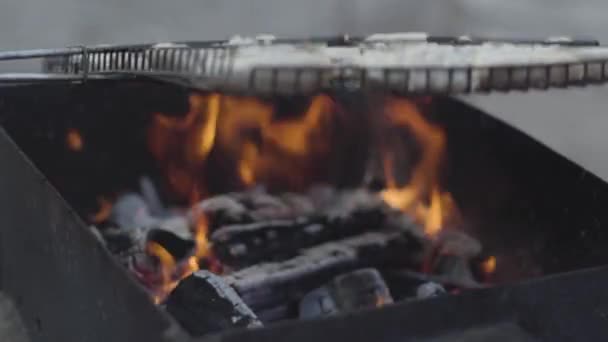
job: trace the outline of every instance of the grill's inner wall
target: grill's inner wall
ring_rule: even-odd
[[[454,99],[437,97],[431,104],[429,110],[434,121],[443,126],[447,135],[447,146],[444,187],[453,194],[466,223],[466,228],[482,241],[487,255],[496,255],[499,263],[494,281],[506,282],[524,278],[608,263],[608,251],[603,247],[608,239],[603,226],[608,224],[608,218],[602,206],[608,198],[608,188],[604,182],[518,131]],[[152,83],[103,82],[80,86],[56,85],[29,85],[3,89],[0,99],[0,123],[80,214],[85,215],[96,207],[96,195],[110,190],[119,190],[135,185],[139,176],[145,174],[157,177],[157,170],[145,144],[145,128],[153,112],[182,113],[187,111],[187,89]],[[85,152],[76,154],[66,149],[65,136],[67,128],[78,128],[84,138]],[[362,170],[356,170],[345,185],[351,185],[363,174]],[[339,171],[335,179],[343,179]]]

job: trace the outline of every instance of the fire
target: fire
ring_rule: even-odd
[[[242,188],[259,184],[274,184],[284,190],[303,189],[326,171],[333,143],[333,133],[341,129],[336,120],[344,111],[343,107],[328,94],[318,94],[305,99],[289,100],[287,106],[278,99],[273,99],[213,93],[193,93],[189,98],[190,110],[183,116],[155,113],[148,132],[148,146],[164,174],[170,192],[193,206],[213,191],[210,187],[234,177]],[[434,236],[441,230],[454,207],[451,195],[439,188],[439,170],[446,143],[445,135],[439,127],[426,120],[413,103],[406,99],[388,98],[383,103],[381,115],[390,128],[399,128],[411,133],[421,147],[422,155],[406,185],[400,185],[394,174],[394,159],[398,151],[389,147],[385,151],[384,165],[386,188],[379,194],[390,206],[405,211],[420,222],[429,236]],[[192,209],[194,218],[192,234],[196,247],[186,260],[176,261],[171,254],[160,245],[152,243],[146,252],[158,260],[162,285],[156,294],[156,299],[161,302],[179,281],[201,267],[201,261],[216,271],[220,269],[214,262],[212,248],[208,239],[209,223],[204,213]]]
[[[183,279],[200,269],[199,261],[206,259],[211,258],[209,242],[207,238],[207,233],[208,229],[206,217],[202,214],[197,214],[195,227],[192,232],[195,243],[195,247],[190,256],[183,261],[179,262],[174,258],[172,254],[161,245],[152,241],[147,242],[146,253],[150,256],[154,257],[158,262],[158,274],[160,278],[157,285],[153,288],[153,298],[156,304],[163,302],[166,297],[179,283]]]
[[[218,123],[218,149],[228,153],[237,161],[238,174],[243,184],[249,186],[258,183],[263,183],[270,179],[284,179],[286,184],[296,187],[301,186],[307,170],[313,167],[315,157],[327,154],[329,150],[327,143],[330,139],[327,131],[334,108],[334,102],[327,95],[318,95],[313,97],[302,113],[298,113],[282,119],[281,115],[294,113],[281,113],[275,104],[250,97],[238,97],[224,95],[222,104],[221,117]]]
[[[99,208],[95,214],[90,217],[90,220],[94,223],[100,223],[106,221],[110,216],[113,206],[112,202],[107,199],[104,197],[100,197],[97,201],[99,205]]]
[[[161,114],[155,114],[148,132],[150,150],[163,169],[170,189],[182,199],[187,199],[193,205],[202,200],[207,191],[204,176],[207,163],[213,153],[221,154],[223,158],[234,160],[236,174],[244,186],[250,186],[271,178],[285,178],[287,183],[298,184],[304,177],[305,170],[314,164],[314,156],[327,153],[329,138],[327,132],[330,117],[335,110],[333,101],[326,95],[315,96],[307,103],[302,111],[283,119],[276,103],[252,97],[196,93],[189,97],[190,108],[186,115],[178,117]],[[214,263],[208,238],[208,221],[204,213],[194,210],[194,228],[192,232],[195,248],[191,256],[182,262],[176,261],[170,253],[160,245],[152,242],[148,245],[147,254],[158,260],[160,283],[154,295],[155,301],[161,302],[183,278],[199,269],[201,260],[206,260],[212,270],[219,271],[218,263]]]
[[[421,159],[415,167],[408,183],[403,186],[398,186],[393,173],[393,153],[385,150],[384,165],[386,184],[386,189],[380,193],[385,202],[391,206],[409,213],[424,225],[425,231],[429,236],[436,236],[442,228],[446,218],[453,210],[453,200],[449,193],[441,191],[439,184],[439,172],[446,142],[445,135],[441,128],[427,121],[420,112],[414,103],[406,99],[398,98],[390,98],[385,101],[385,109],[384,113],[391,125],[409,130],[421,147],[422,153]]]
[[[152,153],[164,169],[168,183],[172,190],[182,197],[187,197],[197,188],[199,175],[204,164],[215,143],[220,102],[220,95],[212,94],[205,97],[194,95],[189,97],[190,111],[183,117],[172,117],[162,114],[155,114],[153,122],[149,129],[148,136],[148,144]]]
[[[486,276],[488,276],[494,273],[496,269],[497,264],[497,260],[495,256],[491,256],[482,262],[481,266],[482,270]]]
[[[66,136],[66,144],[67,146],[71,151],[78,152],[82,151],[84,144],[82,136],[78,130],[74,129],[68,129]]]
[[[207,161],[212,158],[213,154],[221,155],[224,161],[230,161],[235,165],[230,172],[235,172],[243,186],[249,186],[271,180],[291,188],[302,188],[311,173],[318,171],[317,160],[329,154],[331,137],[329,133],[332,115],[336,112],[336,104],[328,95],[318,95],[311,98],[303,108],[291,109],[294,113],[285,113],[276,102],[247,96],[213,94],[194,94],[190,96],[190,111],[183,117],[172,117],[165,114],[156,114],[149,130],[149,145],[152,152],[165,172],[171,191],[181,198],[187,198],[193,189],[204,192],[208,190],[205,183]]]

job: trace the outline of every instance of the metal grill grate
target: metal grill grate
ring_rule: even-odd
[[[379,90],[405,94],[458,94],[463,93],[558,88],[606,83],[608,71],[608,49],[591,40],[552,39],[535,41],[527,40],[495,40],[465,37],[436,37],[419,34],[393,34],[354,38],[346,36],[328,39],[284,40],[265,37],[250,39],[239,38],[228,41],[175,43],[150,45],[83,47],[61,49],[8,52],[0,53],[0,60],[43,58],[43,74],[0,74],[0,82],[14,83],[19,82],[63,81],[75,82],[111,78],[150,77],[192,86],[205,90],[269,94],[304,94],[325,90]]]

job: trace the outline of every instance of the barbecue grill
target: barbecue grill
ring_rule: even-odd
[[[27,51],[0,52],[0,61],[42,58],[42,72],[0,74],[0,156],[3,166],[0,170],[0,289],[13,298],[33,341],[167,341],[210,340],[237,341],[381,340],[452,341],[499,340],[546,341],[602,340],[608,333],[605,323],[608,303],[604,288],[608,281],[605,225],[608,221],[603,205],[608,198],[608,185],[602,180],[523,133],[453,97],[470,93],[505,92],[602,84],[608,80],[608,50],[595,41],[558,38],[543,40],[503,40],[472,37],[437,37],[415,32],[354,37],[347,36],[296,40],[263,36],[208,42],[180,42],[125,46],[103,46]],[[93,229],[82,218],[91,193],[128,184],[150,160],[133,156],[141,141],[133,127],[141,127],[150,113],[187,111],[185,100],[191,91],[263,97],[300,97],[329,91],[347,103],[356,103],[361,93],[385,94],[418,99],[433,98],[428,108],[434,121],[445,129],[448,138],[445,182],[466,215],[476,218],[469,229],[494,253],[510,255],[511,249],[524,250],[524,260],[534,260],[530,270],[515,257],[511,260],[513,271],[497,286],[423,300],[408,300],[389,306],[311,320],[283,322],[250,329],[235,329],[201,337],[191,337],[168,313],[152,303],[143,287],[114,259]],[[55,146],[64,138],[57,135],[67,124],[92,133],[89,143],[95,150],[76,164]],[[120,151],[128,157],[112,159]]]

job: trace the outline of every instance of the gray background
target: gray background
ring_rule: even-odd
[[[595,37],[608,44],[608,23],[605,19],[608,7],[608,1],[600,0],[364,0],[104,0],[0,0],[0,50],[63,46],[80,44],[129,43],[175,40],[220,39],[235,34],[270,33],[282,36],[295,36],[324,35],[347,32],[351,34],[398,31],[423,31],[439,34],[478,34],[500,36],[542,37],[560,35]],[[583,90],[557,90],[546,93],[476,96],[467,99],[528,132],[554,148],[600,175],[608,179],[608,113],[604,113],[604,104],[608,102],[607,87],[596,87]]]

